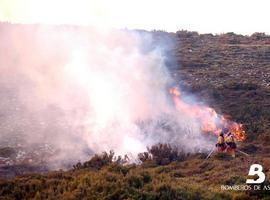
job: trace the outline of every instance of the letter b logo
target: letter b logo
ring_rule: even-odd
[[[257,164],[252,164],[250,167],[250,169],[248,175],[251,176],[257,175],[260,177],[256,180],[252,179],[247,179],[246,182],[248,184],[259,184],[263,182],[264,182],[265,178],[265,174],[262,171],[263,169],[261,165]]]

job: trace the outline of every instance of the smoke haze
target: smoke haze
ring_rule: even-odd
[[[111,150],[122,155],[127,154],[135,156],[139,152],[145,151],[147,147],[159,142],[167,142],[185,149],[189,152],[200,151],[207,149],[211,146],[200,130],[200,124],[194,119],[176,110],[167,89],[174,83],[166,66],[168,59],[167,50],[173,42],[165,40],[155,44],[150,33],[140,31],[118,30],[99,30],[91,28],[84,28],[53,26],[27,26],[17,25],[3,27],[0,32],[0,56],[1,128],[0,137],[1,141],[13,141],[19,137],[23,145],[30,146],[35,143],[45,143],[57,150],[50,162],[55,163],[56,159],[59,167],[66,162],[74,162],[87,159],[91,154]]]

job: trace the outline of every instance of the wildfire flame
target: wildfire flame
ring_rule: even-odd
[[[202,105],[197,105],[199,104],[192,105],[185,102],[181,97],[181,92],[179,88],[177,87],[172,87],[169,92],[172,96],[176,109],[181,112],[186,114],[191,117],[197,119],[201,125],[201,128],[202,132],[207,133],[212,133],[216,135],[220,134],[223,128],[225,128],[229,130],[234,136],[238,141],[244,141],[246,138],[246,136],[243,125],[233,121],[228,116],[224,116],[217,114],[217,113],[213,108]]]

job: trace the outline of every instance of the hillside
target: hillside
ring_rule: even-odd
[[[185,91],[193,94],[200,100],[214,108],[220,113],[231,116],[235,120],[244,124],[247,134],[247,140],[239,144],[239,148],[249,154],[249,158],[239,153],[235,160],[225,155],[215,154],[210,159],[205,160],[206,154],[199,153],[179,155],[179,159],[164,163],[160,163],[153,159],[147,159],[141,164],[124,164],[121,160],[115,161],[105,156],[96,156],[84,165],[80,164],[67,171],[58,171],[48,172],[40,159],[38,163],[21,162],[9,165],[5,165],[5,160],[9,159],[16,154],[16,148],[0,145],[0,155],[2,164],[0,172],[3,178],[0,182],[0,199],[240,199],[269,199],[269,191],[260,192],[248,191],[224,191],[220,189],[221,185],[240,185],[245,183],[250,165],[256,163],[263,165],[264,169],[269,169],[270,162],[270,36],[259,33],[248,36],[237,35],[233,33],[219,35],[205,34],[199,34],[195,32],[181,31],[174,33],[168,33],[154,30],[153,35],[158,42],[162,38],[169,38],[172,43],[172,47],[168,53],[170,57],[174,57],[173,62],[168,64],[172,77]],[[46,145],[42,147],[36,147],[35,152],[45,152],[44,155],[53,154]],[[269,185],[270,171],[266,172],[267,181],[263,184]],[[31,174],[21,175],[26,172],[37,172]],[[36,155],[38,161],[43,153]]]
[[[270,120],[269,116],[270,108],[269,100],[270,78],[269,64],[270,58],[270,37],[263,34],[254,34],[250,37],[238,35],[231,33],[214,36],[210,34],[202,35],[196,33],[180,32],[177,34],[179,43],[176,55],[178,58],[179,68],[173,71],[175,77],[183,82],[181,84],[187,87],[190,91],[194,92],[210,102],[210,105],[221,111],[231,115],[238,120],[242,122],[246,125],[250,140],[257,138],[261,134],[265,136],[269,134],[269,128]]]

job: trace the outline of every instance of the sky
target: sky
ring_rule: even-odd
[[[134,28],[150,30],[163,30],[173,32],[181,30],[197,31],[201,33],[220,33],[233,32],[248,35],[257,32],[264,32],[270,35],[270,11],[269,13],[270,4],[270,0],[159,0],[98,0],[0,0],[0,21],[6,21],[14,23],[33,23],[87,25],[105,28]]]

